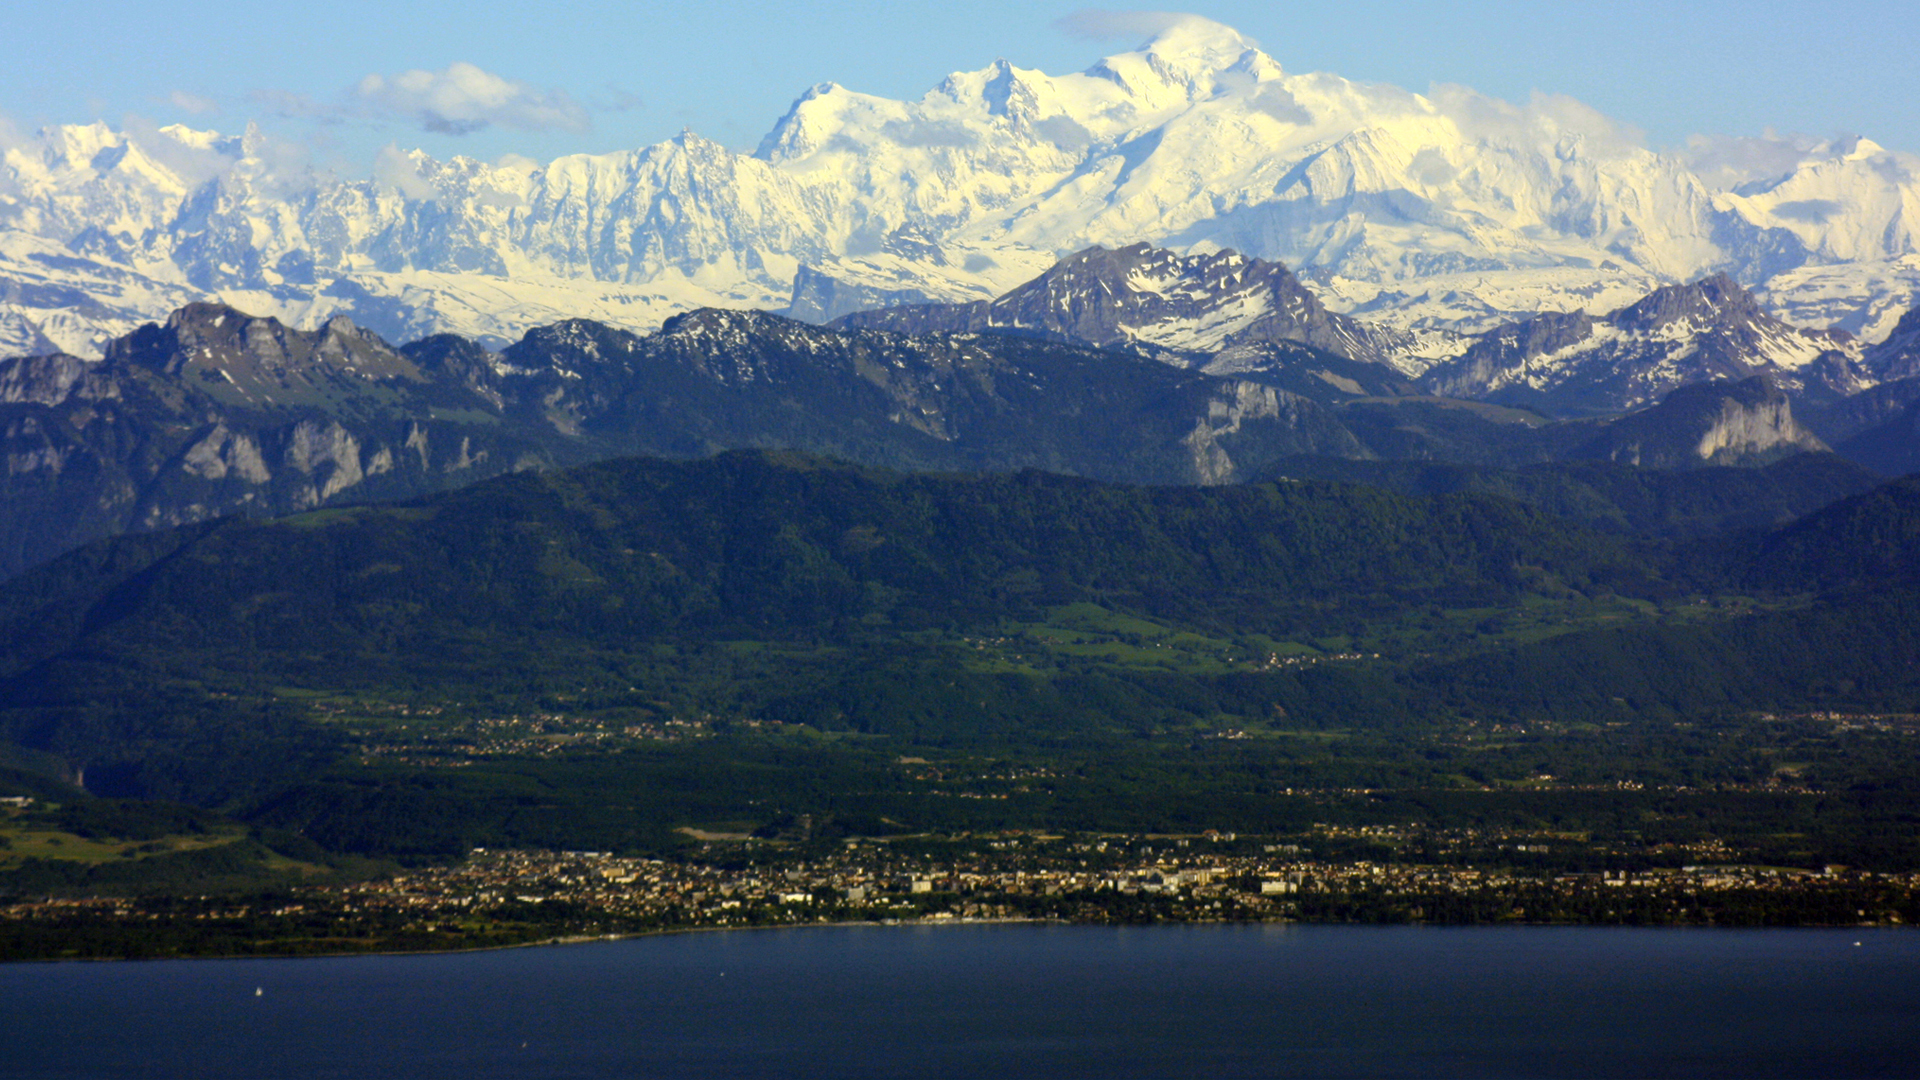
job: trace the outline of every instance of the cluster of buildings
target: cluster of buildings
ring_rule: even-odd
[[[1817,870],[1713,864],[1634,870],[1559,871],[1511,866],[1438,865],[1361,860],[1337,862],[1316,860],[1298,844],[1251,844],[1225,833],[1199,837],[1052,838],[1028,835],[945,843],[937,856],[911,843],[860,840],[812,853],[762,841],[707,845],[706,861],[674,861],[603,853],[477,850],[463,863],[319,891],[341,912],[405,910],[451,914],[509,911],[517,918],[534,918],[542,906],[665,926],[727,926],[849,920],[1045,917],[1096,921],[1150,912],[1155,919],[1191,920],[1312,918],[1332,898],[1483,896],[1517,888],[1566,896],[1633,893],[1707,894],[1734,890],[1788,893],[1872,885],[1912,897],[1920,876],[1857,874],[1835,866]],[[1514,840],[1494,846],[1516,853],[1545,853],[1549,846]],[[1387,840],[1391,826],[1355,828],[1349,835]]]
[[[858,921],[895,922],[1032,919],[1086,922],[1340,921],[1731,923],[1745,925],[1899,924],[1920,921],[1920,875],[1703,863],[1628,870],[1571,871],[1568,858],[1539,858],[1570,838],[1494,834],[1456,838],[1463,846],[1509,853],[1519,859],[1478,864],[1446,854],[1430,862],[1329,858],[1327,846],[1366,841],[1397,846],[1410,830],[1394,826],[1322,826],[1289,842],[1212,832],[1196,836],[1049,837],[1031,834],[851,840],[832,845],[715,837],[677,860],[589,851],[475,850],[461,862],[361,882],[306,885],[268,895],[81,899],[37,898],[0,907],[0,948],[36,923],[64,940],[73,927],[172,936],[182,954],[194,951],[336,951],[450,948],[657,931]]]

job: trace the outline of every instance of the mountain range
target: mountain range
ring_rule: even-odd
[[[1835,444],[1867,467],[1898,465],[1917,445],[1910,413],[1920,379],[1900,378],[1905,352],[1861,348],[1847,333],[1798,333],[1756,312],[1751,296],[1724,278],[1660,290],[1618,314],[1542,344],[1526,323],[1485,336],[1461,359],[1413,377],[1386,357],[1383,334],[1324,308],[1285,267],[1231,253],[1188,256],[1142,246],[1084,251],[991,303],[910,306],[849,315],[826,328],[767,313],[704,309],[675,316],[646,336],[583,318],[536,328],[498,353],[460,335],[438,334],[397,346],[337,315],[310,332],[223,305],[197,302],[108,343],[101,361],[61,354],[0,360],[0,506],[0,574],[12,574],[91,539],[232,515],[271,516],[342,503],[407,499],[499,474],[632,455],[690,458],[736,448],[799,449],[868,465],[938,471],[1046,470],[1122,482],[1213,485],[1289,475],[1344,475],[1324,461],[1443,461],[1488,469],[1596,460],[1657,469],[1764,463]],[[1488,378],[1473,398],[1444,396],[1462,371],[1499,373],[1501,362],[1557,372],[1611,415],[1555,419],[1542,392],[1512,401],[1514,386]],[[1829,369],[1868,381],[1870,389],[1844,398],[1808,373]],[[1685,355],[1713,359],[1686,383],[1669,360]],[[1811,509],[1816,503],[1755,493],[1758,507]],[[1820,484],[1827,500],[1861,484],[1856,474]],[[1802,364],[1812,346],[1782,354],[1780,340],[1837,346]],[[1819,422],[1808,428],[1793,411],[1811,400]]]
[[[83,356],[187,303],[212,300],[305,326],[342,314],[396,342],[452,331],[500,348],[535,326],[581,317],[641,331],[693,307],[763,308],[818,322],[883,305],[991,302],[1073,252],[1148,243],[1191,258],[1230,250],[1292,267],[1350,334],[1410,373],[1465,352],[1473,335],[1525,318],[1578,311],[1602,321],[1658,289],[1724,273],[1755,293],[1762,315],[1878,341],[1890,333],[1920,285],[1920,161],[1856,137],[1797,149],[1762,171],[1642,148],[1604,117],[1557,98],[1517,106],[1455,87],[1423,94],[1287,69],[1228,27],[1191,17],[1081,73],[1055,76],[1002,62],[948,76],[916,101],[889,101],[825,82],[805,92],[751,154],[691,134],[638,150],[498,164],[397,152],[383,156],[370,179],[343,179],[295,165],[263,134],[64,125],[15,142],[0,159],[0,355],[60,352]]]

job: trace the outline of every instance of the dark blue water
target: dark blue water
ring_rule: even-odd
[[[1107,928],[1004,926],[715,933],[462,955],[328,959],[0,965],[0,1075],[26,1077],[397,1077],[900,1076],[1092,1077],[1175,1076],[1920,1076],[1920,932],[1256,927]]]

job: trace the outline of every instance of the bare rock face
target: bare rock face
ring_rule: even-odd
[[[1920,303],[1905,312],[1889,336],[1866,351],[1865,364],[1879,379],[1889,382],[1920,376]]]
[[[1666,468],[1761,463],[1794,453],[1828,450],[1827,445],[1793,421],[1791,398],[1762,376],[1733,383],[1696,384],[1672,392],[1658,405],[1611,422],[1602,434],[1570,455],[1577,458],[1598,458],[1645,467]]]
[[[28,403],[51,406],[65,400],[79,382],[95,364],[63,353],[49,355],[25,357],[7,364],[0,372],[0,403]]]
[[[316,332],[303,332],[286,326],[275,319],[250,316],[221,303],[193,303],[176,311],[162,324],[149,324],[107,346],[105,360],[118,365],[137,365],[196,383],[203,392],[234,405],[257,407],[312,405],[348,384],[397,379],[417,383],[425,380],[418,368],[379,337],[356,328],[345,316],[335,316]]]
[[[222,480],[232,473],[253,484],[264,484],[272,480],[272,475],[253,436],[247,433],[235,433],[222,423],[217,425],[182,455],[181,466],[184,471],[209,480]]]
[[[337,316],[310,333],[214,303],[194,303],[109,343],[99,362],[58,355],[0,360],[0,453],[8,465],[0,481],[0,577],[91,539],[127,530],[165,527],[232,514],[288,514],[344,499],[402,498],[483,477],[493,461],[552,460],[538,441],[499,424],[496,401],[474,392],[461,378],[428,371],[382,339]]]
[[[1861,365],[1861,343],[1843,330],[1809,330],[1785,323],[1762,310],[1751,293],[1723,274],[1658,289],[1632,304],[1597,318],[1581,312],[1545,315],[1495,329],[1479,338],[1457,358],[1435,366],[1421,380],[1432,393],[1530,406],[1561,415],[1605,414],[1645,407],[1683,385],[1766,376],[1783,389],[1835,399],[1857,392],[1873,382]]]
[[[1207,411],[1182,442],[1191,453],[1194,481],[1210,485],[1231,483],[1242,479],[1276,454],[1306,452],[1342,457],[1368,458],[1369,452],[1317,402],[1282,389],[1258,383],[1236,382],[1218,392],[1207,404]]]
[[[1127,348],[1176,356],[1207,356],[1243,343],[1293,341],[1357,360],[1384,364],[1396,343],[1386,335],[1329,310],[1286,267],[1226,250],[1211,254],[1183,255],[1142,243],[1113,250],[1094,246],[1062,260],[1040,276],[993,300],[964,304],[903,306],[842,316],[831,325],[851,329],[882,329],[905,333],[1010,331],[1110,348]]]
[[[877,465],[950,470],[1030,467],[1116,479],[1162,483],[1220,482],[1277,453],[1365,453],[1327,410],[1285,391],[1088,348],[1022,338],[844,333],[765,313],[703,309],[679,315],[646,337],[588,320],[569,320],[530,332],[502,354],[445,334],[398,349],[338,316],[310,332],[220,305],[201,303],[109,343],[100,362],[57,356],[0,360],[0,577],[99,536],[234,515],[278,515],[337,503],[410,497],[516,470],[624,455],[696,456],[742,447],[791,447]]]

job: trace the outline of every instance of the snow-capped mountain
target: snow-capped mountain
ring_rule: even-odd
[[[1545,422],[1536,414],[1479,402],[1424,397],[1389,364],[1351,360],[1286,339],[1242,341],[1194,367],[1021,334],[835,330],[760,312],[702,309],[674,316],[646,336],[581,318],[534,329],[499,353],[446,333],[396,347],[338,315],[310,331],[213,303],[194,303],[109,343],[100,361],[60,354],[0,359],[0,578],[96,537],[240,515],[286,514],[333,503],[403,499],[509,472],[633,454],[694,458],[733,448],[792,448],[890,468],[979,471],[1032,468],[1134,482],[1190,484],[1236,483],[1302,458],[1443,461],[1498,467],[1597,457],[1668,467],[1761,460],[1824,444],[1796,426],[1787,397],[1759,379],[1685,386],[1656,407],[1609,422]],[[1855,431],[1899,414],[1904,401],[1886,400],[1849,421]],[[1868,449],[1879,455],[1908,453],[1906,429],[1893,426]],[[1680,318],[1692,300],[1656,297],[1651,307]]]
[[[540,166],[388,153],[367,180],[341,180],[286,163],[272,142],[251,131],[235,138],[176,127],[130,133],[97,124],[56,128],[6,150],[0,170],[0,351],[96,352],[105,341],[190,300],[211,297],[307,324],[341,312],[398,340],[447,329],[504,344],[531,326],[577,316],[642,328],[698,305],[784,309],[821,321],[861,308],[911,301],[966,302],[997,297],[1074,251],[1147,242],[1191,255],[1227,249],[1291,266],[1330,308],[1392,331],[1481,330],[1544,311],[1612,311],[1657,287],[1723,271],[1761,292],[1775,312],[1876,337],[1894,324],[1920,283],[1920,160],[1856,139],[1809,148],[1781,175],[1697,175],[1683,158],[1641,148],[1592,111],[1554,98],[1517,106],[1455,88],[1423,95],[1323,74],[1294,74],[1228,27],[1193,17],[1081,73],[1055,76],[1002,62],[949,76],[917,101],[887,100],[826,83],[807,91],[749,156],[691,134],[633,152],[567,156]],[[1428,341],[1398,355],[1410,367],[1444,358]]]
[[[1752,294],[1722,274],[1688,284],[1663,287],[1628,306],[1597,316],[1581,311],[1546,314],[1497,328],[1475,340],[1459,357],[1434,366],[1421,382],[1436,394],[1530,405],[1559,413],[1617,413],[1647,406],[1683,385],[1767,375],[1776,385],[1814,398],[1832,400],[1857,392],[1874,381],[1861,363],[1862,343],[1846,331],[1797,328],[1764,312]]]
[[[1379,331],[1329,310],[1283,266],[1230,251],[1185,256],[1143,243],[1115,250],[1093,247],[1063,259],[1040,276],[992,300],[960,304],[915,304],[854,313],[836,320],[831,326],[915,333],[1023,332],[1066,339],[1106,348],[1130,348],[1179,356],[1210,357],[1232,347],[1260,342],[1297,342],[1359,361],[1388,363],[1410,348],[1407,334]]]
[[[1297,391],[1317,379],[1352,396],[1396,396],[1419,392],[1521,405],[1560,415],[1617,414],[1647,407],[1683,385],[1767,376],[1772,384],[1814,403],[1830,405],[1871,385],[1920,373],[1920,308],[1911,312],[1885,341],[1868,348],[1846,331],[1798,328],[1765,312],[1752,293],[1722,274],[1661,288],[1607,313],[1553,312],[1499,326],[1479,336],[1429,334],[1427,343],[1330,311],[1283,266],[1230,252],[1186,256],[1142,244],[1113,251],[1096,247],[1070,256],[1040,276],[992,301],[889,307],[842,316],[830,326],[909,333],[1015,333],[1131,351],[1210,373],[1264,379]],[[1459,354],[1432,366],[1413,384],[1422,366],[1407,359],[1415,344]]]

